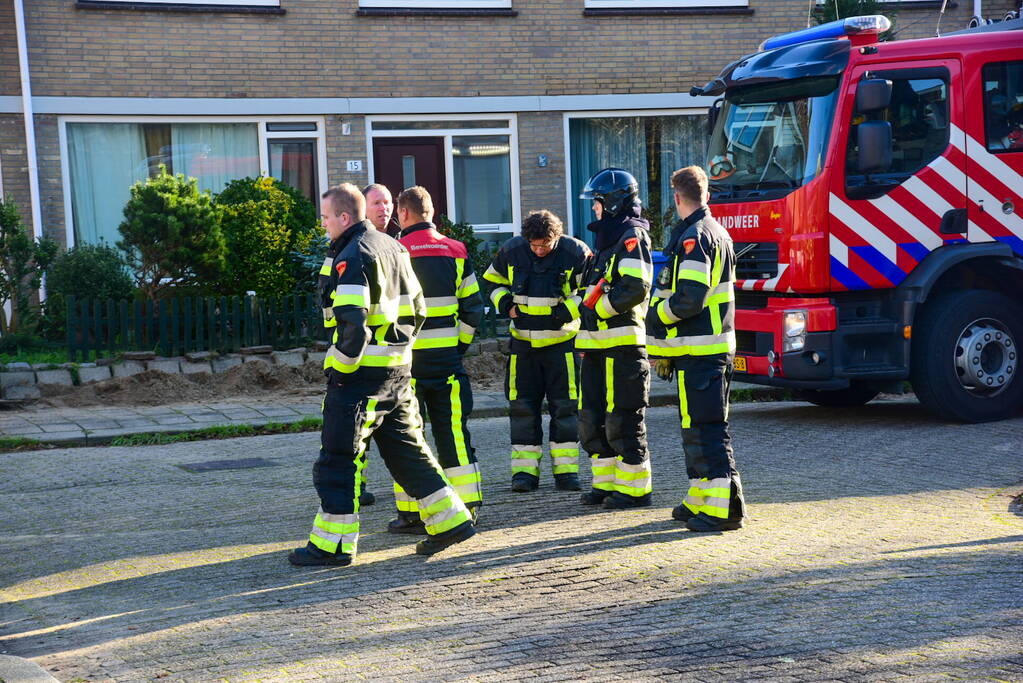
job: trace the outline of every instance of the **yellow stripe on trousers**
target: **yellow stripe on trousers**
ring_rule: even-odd
[[[613,370],[613,358],[607,356],[605,370],[606,374],[605,378],[606,390],[606,413],[612,413],[614,410],[614,393]]]

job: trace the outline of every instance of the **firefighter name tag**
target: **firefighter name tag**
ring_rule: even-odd
[[[734,370],[738,372],[747,372],[747,358],[740,356],[735,356],[733,362]]]

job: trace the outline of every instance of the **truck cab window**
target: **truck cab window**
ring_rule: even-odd
[[[991,152],[1023,151],[1023,62],[1003,62],[985,65],[983,69],[983,97],[985,122],[986,148]]]
[[[894,71],[871,75],[892,80],[892,92],[890,104],[882,110],[866,113],[853,112],[846,158],[846,192],[851,199],[867,199],[881,196],[908,179],[930,163],[945,151],[949,143],[949,126],[948,77],[911,76]],[[867,175],[860,174],[858,163],[859,152],[857,142],[859,124],[869,120],[891,123],[892,139],[891,166],[885,170]]]

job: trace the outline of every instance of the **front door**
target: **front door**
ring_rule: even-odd
[[[401,190],[416,185],[424,187],[431,195],[436,215],[449,215],[446,203],[446,177],[444,159],[444,137],[404,137],[402,138],[376,138],[373,142],[374,166],[375,182],[386,185],[396,199]]]

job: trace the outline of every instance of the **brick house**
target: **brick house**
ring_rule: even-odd
[[[706,100],[687,93],[771,35],[807,26],[808,0],[0,0],[0,191],[16,200],[35,230],[64,244],[114,242],[130,185],[163,165],[199,178],[201,187],[216,191],[232,178],[269,173],[299,188],[314,200],[330,183],[383,181],[394,189],[418,182],[430,188],[442,213],[469,222],[494,242],[509,235],[528,211],[546,207],[563,216],[578,236],[589,217],[586,205],[575,198],[589,173],[609,164],[624,166],[640,177],[644,201],[656,215],[671,207],[666,178],[676,167],[704,160]],[[899,4],[900,38],[933,34],[940,1],[906,0]],[[30,77],[39,190],[31,189],[21,82],[26,66]],[[952,2],[942,24],[946,30],[964,27],[976,6]],[[15,3],[23,3],[27,64],[20,64]],[[998,17],[1014,4],[1013,0],[987,0],[983,13]]]

